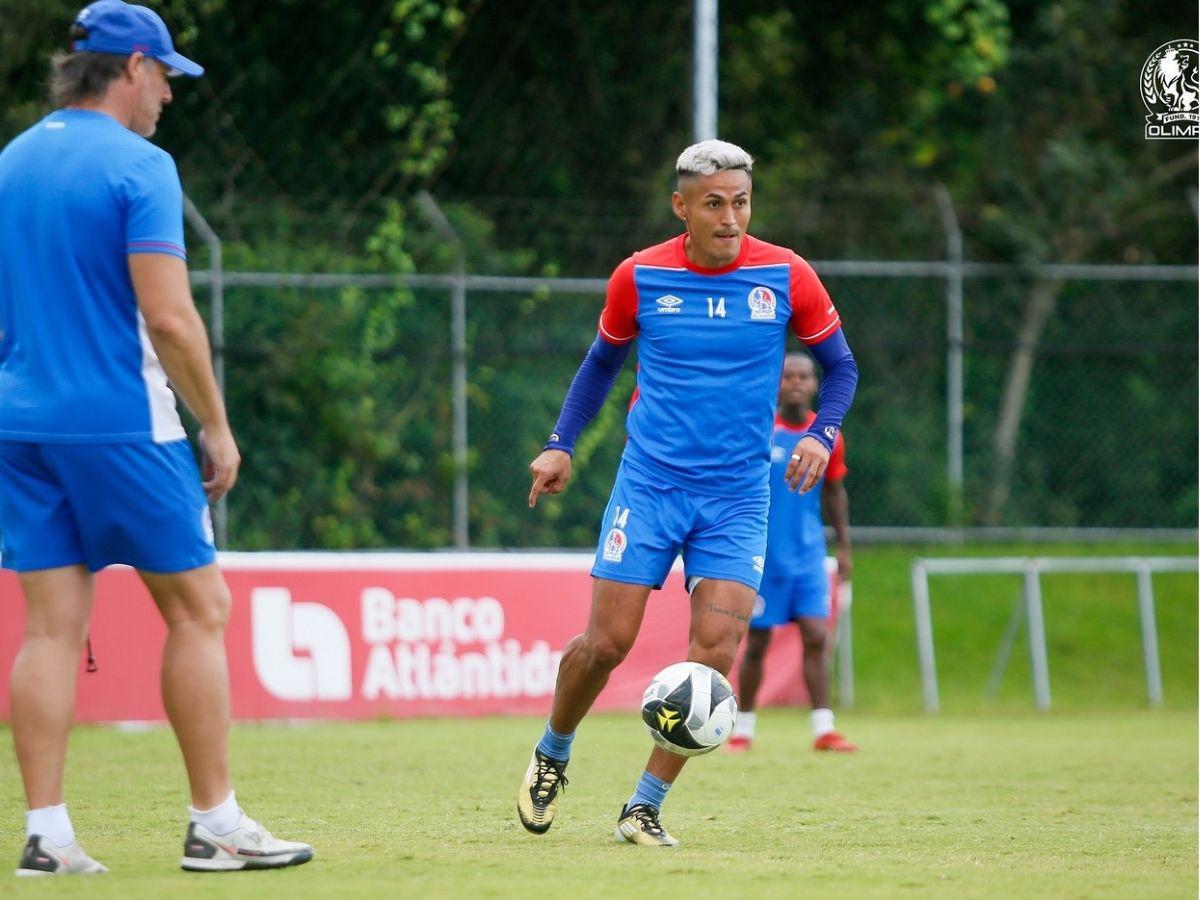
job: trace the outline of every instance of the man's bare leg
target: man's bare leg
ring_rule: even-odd
[[[523,827],[534,834],[543,834],[551,827],[556,813],[558,795],[566,783],[565,772],[574,732],[607,682],[611,672],[625,657],[635,640],[643,618],[651,587],[595,578],[589,620],[585,632],[569,641],[561,659],[548,727],[538,744],[517,794],[518,815]]]
[[[749,750],[754,739],[756,727],[756,701],[763,677],[766,653],[770,645],[773,633],[772,628],[750,628],[747,635],[745,651],[740,662],[738,673],[738,717],[733,732],[724,748],[728,751],[735,752]]]
[[[696,587],[691,596],[691,622],[688,660],[705,664],[726,675],[730,671],[740,642],[747,629],[756,593],[749,586],[733,581],[705,578]],[[616,835],[627,841],[644,846],[675,846],[678,842],[665,831],[658,820],[658,811],[662,798],[678,776],[688,759],[655,747],[651,753],[644,772],[618,823]]]
[[[765,655],[771,643],[772,631],[768,628],[749,629],[746,642],[746,649],[740,664],[738,674],[738,712],[752,712],[755,708],[757,695],[763,677]]]
[[[802,617],[797,620],[803,644],[803,667],[805,683],[809,694],[812,708],[811,720],[814,736],[814,749],[845,752],[853,752],[858,748],[835,729],[834,715],[829,703],[829,679],[830,657],[829,648],[833,642],[828,630],[828,620],[822,617]]]
[[[697,585],[691,597],[691,621],[688,660],[703,663],[726,675],[731,670],[738,646],[747,629],[756,594],[753,588],[735,581],[706,578]],[[688,758],[654,747],[645,771],[665,782],[673,783]]]
[[[560,663],[550,718],[550,727],[559,734],[569,734],[574,732],[606,684],[613,669],[623,661],[637,637],[651,590],[649,586],[595,579],[591,611],[586,631],[572,639],[566,646]]]
[[[233,871],[298,865],[311,860],[315,852],[309,844],[278,839],[242,811],[230,786],[228,743],[230,720],[230,688],[224,640],[232,599],[219,567],[212,564],[174,574],[138,572],[150,591],[168,627],[161,672],[163,702],[182,752],[189,780],[192,804],[181,867],[188,871]]]
[[[829,685],[827,645],[828,641],[828,627],[826,618],[802,617],[797,620],[803,644],[803,676],[813,709],[829,709]]]
[[[63,804],[62,782],[69,735],[74,711],[77,671],[86,636],[92,603],[93,578],[83,564],[23,573],[19,576],[26,603],[26,621],[22,645],[13,666],[10,687],[13,740],[30,810]]]
[[[197,809],[212,809],[225,801],[231,792],[228,757],[228,736],[230,720],[230,693],[224,634],[231,606],[231,595],[217,566],[213,564],[174,574],[139,573],[151,593],[167,625],[168,634],[163,651],[161,677],[163,703],[181,749],[189,780],[192,804]]]

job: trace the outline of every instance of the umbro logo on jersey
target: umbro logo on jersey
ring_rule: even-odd
[[[683,299],[673,295],[665,295],[657,298],[656,302],[659,313],[673,314],[682,312]]]

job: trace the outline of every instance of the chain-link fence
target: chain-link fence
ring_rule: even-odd
[[[434,275],[308,275],[225,272],[217,268],[192,273],[203,306],[214,296],[222,307],[229,408],[245,444],[245,477],[229,501],[229,547],[510,547],[591,545],[624,441],[624,412],[635,382],[633,359],[627,364],[607,405],[579,442],[568,494],[527,511],[528,467],[556,419],[562,397],[594,333],[605,280]],[[861,371],[859,392],[846,426],[853,521],[858,528],[985,526],[1129,529],[1193,529],[1197,504],[1197,344],[1196,267],[1187,266],[1017,266],[839,260],[813,263],[838,304]],[[452,298],[457,285],[464,302],[463,353],[454,354]]]

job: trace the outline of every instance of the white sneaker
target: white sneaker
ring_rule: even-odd
[[[217,835],[201,824],[194,822],[190,823],[184,842],[184,853],[180,866],[187,871],[229,871],[276,868],[302,864],[312,859],[314,852],[310,845],[275,838],[262,826],[243,812],[237,827],[228,834]]]
[[[109,872],[106,867],[89,856],[76,841],[62,848],[39,834],[29,837],[14,875],[19,876],[67,875],[76,874],[97,874]]]

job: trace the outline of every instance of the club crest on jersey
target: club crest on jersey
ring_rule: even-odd
[[[774,320],[776,316],[776,294],[769,288],[761,285],[753,288],[748,295],[748,303],[752,320]]]
[[[659,314],[676,314],[682,311],[683,299],[674,295],[666,295],[659,297],[656,302]]]
[[[616,563],[621,562],[628,543],[625,533],[621,528],[614,527],[609,532],[605,540],[603,554],[603,560]]]

